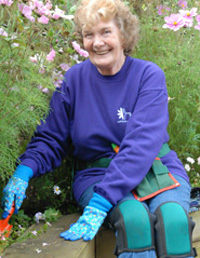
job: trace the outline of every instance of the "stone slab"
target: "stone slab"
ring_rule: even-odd
[[[96,257],[94,258],[116,258],[116,256],[114,254],[115,246],[115,242],[116,242],[114,233],[112,230],[105,228],[107,227],[102,227],[99,231],[96,237],[96,243],[95,241],[96,249]]]
[[[192,213],[189,214],[189,217],[192,217],[192,220],[196,223],[195,227],[193,231],[193,242],[197,242],[200,241],[200,209],[199,211]]]
[[[63,216],[55,222],[48,229],[45,233],[40,234],[35,238],[28,239],[22,242],[18,242],[13,244],[6,249],[5,249],[0,258],[17,258],[15,257],[24,258],[33,258],[37,257],[42,258],[94,258],[95,250],[94,241],[85,242],[81,240],[72,242],[66,241],[62,238],[59,237],[59,234],[69,228],[70,224],[75,223],[81,214],[70,214],[72,215]],[[34,230],[38,231],[42,225],[38,224],[34,224],[28,231],[34,231]],[[43,247],[43,243],[48,244]],[[36,252],[40,249],[40,253]]]

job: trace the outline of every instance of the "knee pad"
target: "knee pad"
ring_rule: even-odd
[[[147,250],[155,249],[154,226],[155,219],[155,215],[150,214],[145,206],[140,202],[136,200],[128,200],[119,204],[111,214],[110,221],[116,231],[116,248],[115,253],[118,257],[118,255],[124,252],[139,252]]]
[[[155,211],[156,219],[155,229],[156,229],[157,254],[159,258],[180,258],[192,256],[194,257],[195,253],[192,247],[192,233],[195,223],[188,217],[187,213],[181,205],[175,202],[166,202],[159,206]]]

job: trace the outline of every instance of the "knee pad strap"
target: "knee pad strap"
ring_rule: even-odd
[[[185,257],[194,256],[194,253],[192,247],[192,232],[195,224],[188,216],[186,212],[183,207],[179,204],[175,202],[166,202],[158,207],[155,212],[157,219],[155,227],[157,235],[157,249],[158,257],[163,258],[181,258]]]
[[[155,249],[154,226],[155,216],[149,213],[147,209],[141,202],[134,200],[128,200],[121,203],[116,207],[111,216],[111,222],[114,226],[117,233],[117,237],[116,250],[115,254],[118,255],[123,252],[139,252],[152,249]]]

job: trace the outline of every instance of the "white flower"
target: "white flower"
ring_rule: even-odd
[[[60,188],[58,187],[60,186],[55,185],[53,188],[55,194],[59,195],[61,192]]]
[[[171,97],[169,96],[168,98],[168,102],[171,100],[175,99],[175,97]]]
[[[200,165],[200,157],[198,157],[197,160],[197,164]]]
[[[195,162],[195,160],[193,158],[189,157],[187,157],[187,161],[192,164],[196,163]]]
[[[39,249],[36,249],[36,251],[39,255],[40,252],[43,252]]]
[[[41,55],[37,53],[33,56],[31,56],[29,57],[30,61],[34,62],[32,63],[37,63],[41,61]]]
[[[23,229],[23,228],[19,223],[18,225],[19,229]]]
[[[80,57],[76,54],[72,55],[70,55],[70,58],[75,61],[76,61],[77,65],[78,64],[82,62],[78,59]]]
[[[42,243],[42,246],[46,246],[50,244],[47,243]]]
[[[185,165],[185,169],[188,173],[190,170],[190,165],[188,164]]]
[[[35,220],[38,225],[39,221],[40,220],[45,220],[45,215],[40,212],[39,212],[35,214]]]
[[[48,226],[52,227],[51,223],[47,222],[46,223]]]
[[[35,230],[36,231],[32,231],[31,233],[36,236],[37,235],[37,231]]]

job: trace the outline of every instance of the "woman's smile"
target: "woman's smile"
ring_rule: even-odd
[[[101,21],[95,25],[91,28],[86,28],[88,29],[83,30],[83,42],[84,48],[88,51],[90,60],[97,68],[99,72],[103,75],[114,75],[120,70],[124,63],[125,59],[123,44],[122,36],[120,31],[113,20],[109,20],[111,21],[105,22]]]

